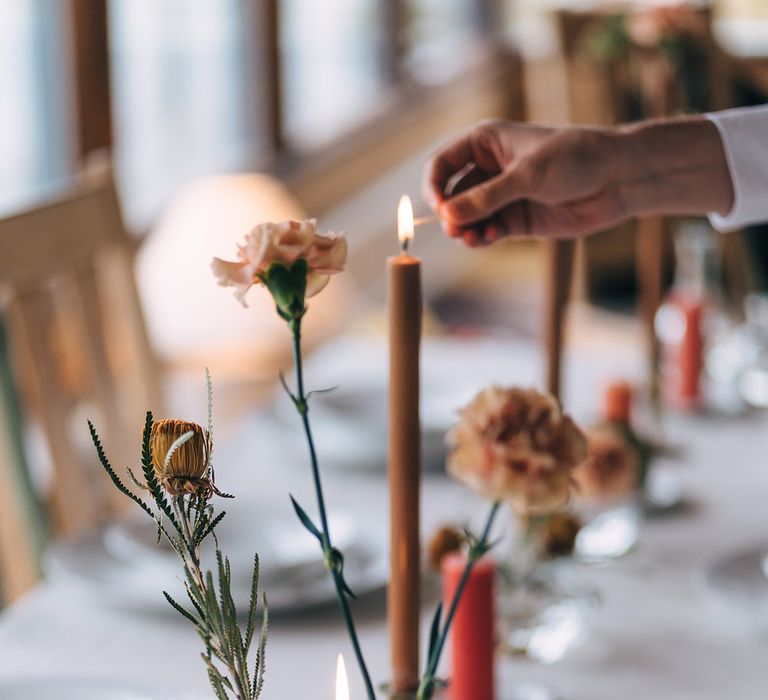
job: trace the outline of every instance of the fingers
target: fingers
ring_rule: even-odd
[[[471,140],[469,135],[464,135],[442,149],[432,157],[424,171],[422,189],[424,198],[435,211],[444,199],[447,186],[452,177],[468,165],[473,162]]]
[[[493,219],[468,227],[463,227],[454,225],[446,221],[441,222],[444,233],[451,238],[461,241],[465,246],[473,248],[486,246],[495,242],[508,235],[505,229],[505,225],[501,217],[494,217]]]
[[[461,193],[443,201],[438,206],[438,211],[441,217],[456,225],[464,226],[490,218],[500,210],[515,201],[520,200],[530,195],[531,191],[531,178],[527,175],[527,171],[519,166],[503,172],[496,176],[487,179]]]

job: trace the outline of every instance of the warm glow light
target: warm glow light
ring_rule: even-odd
[[[350,700],[350,696],[348,680],[343,656],[340,652],[338,656],[337,664],[336,693],[335,700]]]
[[[414,236],[414,217],[412,204],[408,195],[403,195],[400,200],[397,213],[398,225],[398,237],[403,250],[407,249]]]

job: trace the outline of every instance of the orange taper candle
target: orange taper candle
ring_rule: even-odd
[[[422,308],[421,293],[421,261],[407,253],[413,234],[413,213],[410,200],[404,195],[398,209],[398,231],[402,253],[387,260],[390,365],[389,386],[389,445],[388,468],[390,495],[390,528],[391,574],[388,592],[388,612],[391,646],[392,674],[392,689],[397,692],[416,691],[419,681],[420,557],[420,469],[419,362]]]

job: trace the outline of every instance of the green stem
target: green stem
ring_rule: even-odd
[[[476,563],[488,551],[488,540],[493,523],[501,504],[498,500],[492,504],[480,539],[470,548],[466,565],[452,598],[444,624],[441,629],[436,643],[429,658],[427,668],[422,679],[417,696],[418,700],[430,700],[434,691],[435,676],[441,655],[460,601],[466,586]]]
[[[314,485],[321,525],[323,553],[328,561],[328,555],[333,548],[322,486],[318,461],[309,419],[309,409],[304,387],[303,368],[301,348],[301,317],[290,322],[293,338],[293,349],[297,387],[297,391],[294,401],[301,418],[309,450]],[[364,658],[346,593],[343,587],[341,575],[338,570],[332,569],[332,576],[336,590],[337,597],[366,689],[369,700],[375,700],[374,688]]]

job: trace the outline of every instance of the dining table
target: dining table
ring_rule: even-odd
[[[602,564],[573,563],[597,593],[600,602],[579,640],[564,656],[551,664],[499,653],[497,660],[498,700],[519,682],[541,682],[562,700],[752,700],[768,697],[768,618],[737,607],[708,588],[705,574],[716,563],[736,552],[768,545],[768,415],[751,411],[674,413],[664,415],[663,439],[675,449],[658,462],[678,478],[684,498],[677,508],[644,518],[636,545],[622,558]],[[90,678],[169,683],[204,695],[209,692],[199,639],[185,619],[108,604],[79,589],[71,580],[51,575],[0,614],[0,683],[13,678]],[[258,511],[260,503],[290,512],[289,492],[312,511],[312,494],[302,436],[285,413],[278,418],[291,428],[278,432],[262,407],[225,429],[215,447],[218,484],[225,489],[236,482],[236,494]],[[333,604],[271,616],[268,635],[264,699],[332,700],[338,653],[345,654],[353,699],[362,700],[363,688],[339,612]],[[455,344],[425,342],[423,396],[452,382],[470,394],[490,381],[534,385],[544,376],[537,344],[503,337],[489,341],[468,340]],[[578,345],[566,353],[564,403],[580,422],[588,423],[597,416],[601,383],[617,376],[642,377],[643,359],[634,347]],[[345,511],[370,533],[387,533],[387,482],[385,469],[348,465],[323,470],[329,509]],[[481,522],[487,505],[439,469],[425,471],[422,486],[422,529],[425,537],[443,523]],[[380,340],[346,339],[307,363],[309,382],[342,383],[360,365],[358,376],[387,381]],[[383,587],[352,603],[363,649],[376,683],[389,680],[389,648]],[[422,612],[424,639],[440,589],[434,575],[427,575]],[[322,430],[323,397],[310,408]],[[450,373],[450,382],[430,372],[441,365]],[[450,675],[449,654],[442,663],[443,674]],[[343,452],[344,434],[340,431],[336,447]],[[297,523],[297,537],[308,536]]]

